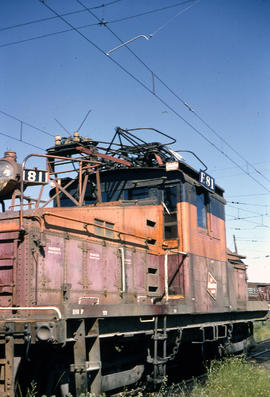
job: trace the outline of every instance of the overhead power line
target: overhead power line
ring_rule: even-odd
[[[38,146],[32,144],[28,142],[23,139],[23,126],[27,126],[35,130],[48,136],[54,137],[54,134],[52,134],[40,128],[33,125],[14,116],[4,111],[0,110],[0,113],[7,117],[8,117],[16,121],[20,124],[20,129],[19,134],[20,132],[20,138],[17,138],[2,132],[0,132],[0,135],[4,136],[8,138],[24,144],[28,145],[37,149],[45,151],[44,150],[44,149]]]
[[[215,144],[200,131],[182,116],[163,99],[150,89],[140,80],[130,72],[122,65],[111,57],[108,58],[130,77],[136,81],[139,84],[146,90],[153,95],[165,106],[170,110],[179,118],[184,122],[194,131],[199,135],[207,142],[218,151],[225,157],[239,168],[259,185],[264,188],[268,193],[270,190],[255,178],[248,173],[242,167]],[[82,37],[90,44],[94,47],[101,53],[106,56],[106,54],[100,47],[81,32],[68,21],[46,3],[42,4],[57,16],[65,23]]]
[[[258,215],[252,215],[254,216],[250,216],[244,217],[234,216],[234,219],[231,220],[238,220],[236,221],[241,220],[245,220],[250,219],[259,218],[262,216]]]
[[[1,32],[18,28],[24,27],[30,25],[37,24],[48,21],[57,19],[59,17],[53,16],[55,17],[40,18],[42,19],[33,20],[18,24],[12,25],[6,27],[0,28],[0,32]],[[61,15],[63,16],[68,16],[85,12],[85,10],[76,10],[71,12],[63,14]]]
[[[176,7],[188,3],[196,1],[194,0],[185,0],[171,5],[160,8],[150,10],[139,14],[123,17],[119,19],[109,20],[111,21],[105,21],[100,19],[98,23],[93,24],[89,24],[78,26],[77,29],[84,29],[90,27],[101,25],[106,25],[120,22],[140,17],[146,15],[154,13],[163,11],[167,9],[175,8]],[[0,45],[0,48],[2,48],[25,43],[31,41],[40,39],[69,32],[75,29],[67,29],[65,30],[59,31],[31,37],[26,39],[17,40],[12,42],[4,43]],[[31,24],[39,23],[53,19],[59,19],[55,16],[53,17],[45,18],[11,26],[0,29],[0,31],[12,29],[25,26]],[[88,11],[85,9],[83,10],[78,10],[68,13],[59,15],[63,16],[68,16],[74,14],[85,12]],[[93,10],[91,9],[102,7],[98,6],[99,7],[87,8]]]
[[[193,2],[196,0],[185,0],[187,1],[182,1],[171,5],[160,8],[153,9],[148,11],[144,12],[134,15],[128,16],[113,20],[106,22],[110,24],[115,23],[122,22],[127,20],[136,18],[147,15],[162,11],[180,6],[181,5],[183,5],[187,3]]]
[[[268,205],[266,204],[259,204],[249,203],[245,203],[237,201],[231,201],[227,200],[227,203],[235,204],[240,205],[252,206],[263,207],[268,207]]]
[[[227,219],[226,222],[242,221],[255,225],[252,229],[261,227],[266,228],[270,228],[268,225],[264,225],[263,223],[260,223],[249,220],[245,218],[236,218],[235,216],[228,214],[227,213],[226,218],[233,218],[231,219]]]
[[[145,66],[160,83],[168,89],[171,94],[172,94],[185,106],[209,129],[224,143],[236,154],[249,166],[257,173],[267,181],[270,182],[270,179],[265,176],[246,159],[230,144],[207,122],[182,98],[178,95],[162,80],[152,71],[138,55],[127,46],[125,47]],[[99,19],[93,12],[86,8],[84,4],[80,0],[75,0],[91,13],[98,21]],[[109,31],[124,45],[125,45],[121,38],[116,35],[110,28],[106,26]],[[253,179],[254,179],[249,173],[248,171],[243,171],[247,174]],[[243,170],[241,166],[241,172]],[[181,11],[185,11],[185,9]],[[120,47],[115,47],[118,48]]]
[[[32,128],[49,136],[54,137],[54,134],[52,134],[31,124],[20,119],[12,115],[1,110],[0,109],[0,113],[1,113],[6,116],[17,121],[21,124],[28,126]]]
[[[171,21],[185,12],[196,4],[196,2],[193,4],[192,4],[189,6],[180,11],[175,15],[171,18],[164,24],[159,27],[153,32],[147,35],[141,34],[143,35],[139,35],[129,40],[106,52],[106,55],[108,55],[118,49],[140,38],[146,38],[144,39],[149,40],[152,38],[159,32],[167,26]],[[82,3],[78,1],[79,3],[83,5]],[[199,1],[201,0],[197,0]]]
[[[267,191],[270,192],[270,190],[255,178],[240,165],[216,145],[211,141],[200,131],[185,119],[176,111],[160,97],[157,95],[154,89],[152,91],[134,76],[129,72],[121,65],[121,69],[126,72],[134,78],[152,94],[161,102],[188,125],[198,134],[212,146],[235,165],[244,173],[247,175]],[[238,152],[233,149],[231,145],[226,142],[208,123],[204,121],[198,113],[183,99],[172,90],[167,84],[163,82],[143,60],[133,51],[130,47],[126,46],[127,50],[131,52],[135,56],[138,61],[144,65],[147,70],[151,73],[153,78],[156,77],[159,82],[160,82],[183,104],[202,122],[217,136],[228,146],[242,158],[243,158]],[[76,0],[80,5],[84,7],[92,16],[100,22],[101,20],[89,9],[79,0]],[[112,29],[105,25],[108,30],[123,44],[123,40],[116,34],[112,30]],[[105,52],[100,48],[98,48],[103,54]],[[86,36],[82,35],[87,40],[89,41]],[[70,23],[62,19],[68,24]],[[246,163],[248,163],[246,159],[244,159]],[[257,171],[250,163],[249,164]],[[120,65],[118,62],[114,61],[115,62]],[[263,175],[260,173],[261,177]],[[265,179],[269,179],[265,177]]]
[[[258,174],[270,183],[270,179],[265,176],[256,168],[246,159],[229,143],[219,134],[217,133],[215,129],[210,126],[199,114],[192,109],[191,111],[192,111],[199,120],[213,132],[215,136],[216,136],[225,144],[236,154],[251,168]],[[250,175],[247,171],[246,173]]]
[[[233,198],[231,197],[249,197],[264,196],[269,196],[269,193],[255,193],[253,194],[236,195],[231,195],[227,197]]]
[[[23,27],[29,25],[41,23],[47,21],[53,20],[59,18],[56,16],[52,17],[43,18],[35,20],[34,20],[18,24],[0,28],[0,32],[17,28]],[[108,3],[102,4],[98,6],[92,7],[89,9],[96,9],[103,8],[105,7],[119,2],[123,0],[115,0]],[[62,14],[60,15],[63,16],[68,16],[76,14],[84,13],[86,11],[84,10],[76,10],[74,11]]]
[[[75,29],[67,29],[61,31],[49,33],[37,36],[34,36],[30,38],[19,40],[7,43],[2,44],[1,43],[0,48],[8,47],[14,45],[25,43],[31,41],[49,37],[52,36],[69,32],[73,31]],[[76,28],[78,29],[83,29],[85,28],[100,25],[96,23],[95,24],[91,24],[83,25]]]
[[[254,242],[259,243],[270,243],[270,239],[269,241],[264,240],[250,239],[243,239],[238,237],[237,240],[237,241],[246,242],[251,242],[256,243]]]
[[[237,207],[238,206],[229,205],[228,203],[227,207],[229,208],[233,208],[237,210],[239,214],[240,211],[250,213],[257,214],[259,216],[269,216],[268,213],[262,214],[263,213],[259,213],[256,211],[249,210]]]
[[[266,177],[256,168],[249,162],[237,151],[204,120],[188,103],[181,98],[162,81],[132,50],[127,47],[125,47],[135,55],[138,60],[143,63],[146,68],[151,71],[154,85],[154,77],[158,80],[179,100],[191,111],[205,125],[235,153],[252,168],[257,173],[266,180],[270,183],[270,179]],[[113,4],[122,0],[116,0],[109,3],[100,5],[95,7],[87,8],[84,4],[77,0],[84,8],[84,10],[78,10],[68,13],[59,15],[59,14],[53,17],[45,18],[37,20],[0,29],[1,31],[27,25],[28,24],[35,23],[70,15],[77,13],[83,12]],[[187,3],[195,0],[188,0],[183,2],[142,13],[109,22],[105,22],[99,19],[92,13],[95,18],[99,20],[98,24],[85,25],[77,28],[78,29],[82,28],[96,25],[101,24],[107,25],[107,23],[119,22],[125,20],[137,17],[162,10],[175,7],[182,4]],[[62,33],[65,33],[69,31],[75,30],[75,28],[73,27],[70,29],[62,31],[38,36],[27,39],[9,43],[0,45],[0,47],[3,47],[37,39],[43,38]],[[260,184],[257,180],[250,175],[248,171],[245,170],[239,165],[235,162],[232,162],[243,172],[247,174],[251,179],[256,180]],[[113,33],[115,37],[117,37],[122,44],[121,46],[125,44],[110,28],[111,33]],[[168,24],[168,22],[160,27],[155,33]],[[137,37],[144,37],[142,35]],[[265,187],[261,183],[261,186]],[[269,191],[268,189],[265,190]]]
[[[38,149],[44,151],[44,149],[38,146],[31,144],[26,141],[25,141],[22,139],[16,138],[2,132],[0,132],[0,135],[4,136],[10,139],[17,141],[21,143],[23,143],[30,146]]]

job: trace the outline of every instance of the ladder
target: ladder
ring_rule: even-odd
[[[162,330],[163,331],[159,332],[158,323],[158,318],[156,315],[154,322],[154,333],[152,337],[153,341],[154,341],[153,346],[153,357],[150,353],[150,348],[148,351],[147,362],[153,365],[153,371],[151,375],[148,375],[147,380],[155,385],[154,386],[163,382],[166,376],[166,365],[169,359],[167,356],[167,316],[163,316],[162,320],[163,320]]]

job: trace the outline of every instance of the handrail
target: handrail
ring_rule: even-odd
[[[46,158],[47,160],[47,170],[49,174],[55,174],[54,172],[50,172],[48,164],[51,158],[52,159],[68,160],[68,162],[72,162],[87,163],[93,167],[98,167],[100,164],[100,162],[96,160],[95,161],[91,160],[88,160],[82,157],[80,158],[74,158],[63,156],[59,156],[48,154],[46,155],[33,153],[26,156],[23,161],[20,168],[20,216],[19,221],[20,229],[23,229],[23,203],[24,197],[23,193],[24,189],[24,184],[23,173],[25,168],[26,162],[27,162],[29,158],[34,157]],[[74,172],[74,169],[70,171],[70,172]]]
[[[102,225],[98,225],[92,222],[88,222],[74,218],[64,216],[48,212],[46,212],[42,214],[42,216],[44,219],[45,221],[45,216],[53,216],[58,218],[72,221],[76,222],[81,223],[84,225],[84,228],[88,226],[95,226],[102,229],[112,231],[119,235],[124,235],[137,238],[142,240],[146,241],[150,238],[149,237],[145,237],[139,236],[134,234],[121,231],[110,228]]]
[[[22,310],[22,311],[27,310],[33,310],[37,311],[42,310],[52,310],[56,312],[58,316],[59,321],[60,320],[62,319],[62,315],[60,309],[55,306],[35,306],[33,307],[29,306],[23,307],[17,306],[19,307],[13,306],[9,306],[11,307],[0,307],[0,311],[3,310],[15,311]]]
[[[127,292],[126,291],[126,282],[125,278],[126,276],[125,261],[125,257],[124,248],[122,247],[120,247],[119,250],[121,254],[121,280],[122,278],[121,293]]]

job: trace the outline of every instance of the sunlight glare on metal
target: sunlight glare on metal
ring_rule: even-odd
[[[107,52],[106,53],[107,56],[111,55],[109,54],[124,46],[140,38],[145,38],[146,40],[150,40],[152,37],[152,35],[149,35],[149,37],[145,35],[140,35],[138,36],[137,36],[127,41],[116,47],[112,49]]]

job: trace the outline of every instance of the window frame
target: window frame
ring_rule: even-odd
[[[208,231],[209,222],[208,218],[209,210],[209,201],[210,203],[209,196],[209,192],[201,188],[196,188],[196,207],[197,223],[197,227],[203,230]],[[203,200],[199,200],[200,196],[201,198],[203,195]]]
[[[113,239],[114,237],[114,228],[115,224],[114,223],[103,220],[102,219],[94,218],[94,230],[95,234],[101,237],[105,238],[109,238]]]
[[[163,239],[167,241],[168,240],[176,240],[179,238],[178,225],[178,216],[177,205],[179,201],[179,197],[178,190],[179,183],[172,183],[165,185],[162,189],[162,194],[163,216]],[[175,189],[175,194],[174,192],[175,200],[175,205],[176,206],[172,207],[171,206],[166,204],[165,191],[169,191],[169,189],[173,189],[171,188]],[[172,230],[170,231],[166,230],[166,228],[172,228]],[[171,232],[171,236],[169,235]],[[165,219],[167,218],[168,220]]]

